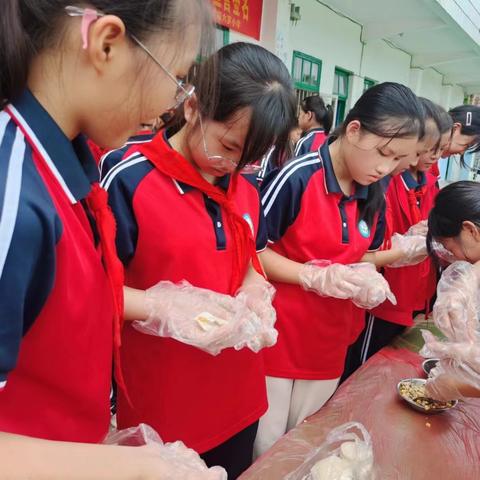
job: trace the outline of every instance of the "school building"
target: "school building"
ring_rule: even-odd
[[[217,14],[219,45],[242,40],[259,43],[280,57],[288,67],[294,80],[298,100],[317,92],[334,107],[336,123],[339,123],[364,90],[378,82],[395,81],[409,86],[416,94],[427,97],[448,109],[471,100],[480,90],[480,0],[212,0]]]

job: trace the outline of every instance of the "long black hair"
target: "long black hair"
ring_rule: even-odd
[[[168,33],[171,37],[176,35],[180,37],[185,28],[192,23],[201,27],[202,45],[208,51],[214,44],[212,14],[208,0],[191,0],[187,2],[178,2],[174,0],[91,0],[85,2],[75,0],[1,0],[0,25],[0,106],[13,100],[25,89],[31,62],[34,56],[45,49],[60,45],[64,28],[68,19],[65,9],[69,5],[82,7],[88,4],[102,13],[116,15],[124,22],[127,32],[142,40],[146,39],[150,33],[157,31]]]
[[[428,222],[427,247],[430,254],[434,254],[433,241],[437,238],[453,238],[460,235],[464,221],[469,221],[480,227],[480,183],[472,181],[457,181],[445,187],[437,194],[434,205],[429,215]]]
[[[448,114],[444,108],[428,99],[423,97],[418,97],[424,109],[425,115],[425,120],[429,119],[433,121],[438,132],[439,138],[435,147],[437,151],[439,147],[442,135],[448,132],[452,132],[453,122],[452,117]]]
[[[365,91],[347,115],[344,121],[333,135],[339,137],[344,136],[349,123],[356,120],[360,122],[363,131],[388,139],[413,137],[422,138],[425,132],[424,117],[424,110],[417,96],[406,86],[392,82],[385,82],[376,85]],[[370,226],[372,225],[376,214],[384,206],[384,196],[382,186],[377,182],[369,186],[367,199],[359,202],[360,214],[362,219]]]
[[[284,157],[289,143],[289,133],[296,120],[295,112],[296,108],[292,82],[289,72],[281,60],[263,47],[249,43],[237,42],[223,47],[200,67],[197,77],[201,79],[203,68],[210,70],[209,63],[216,60],[217,80],[216,90],[217,96],[215,107],[211,109],[211,99],[206,95],[201,86],[197,86],[197,95],[201,114],[216,121],[222,122],[228,120],[241,108],[250,107],[252,111],[250,124],[238,169],[243,168],[246,164],[255,162],[261,159],[274,144],[275,148],[271,159],[276,165],[278,160]],[[208,110],[213,110],[212,114],[208,115]]]
[[[333,110],[331,105],[326,105],[322,97],[318,95],[314,95],[305,98],[301,103],[301,109],[306,113],[311,111],[314,115],[315,119],[318,124],[322,126],[328,136],[331,129],[333,122]]]
[[[448,111],[454,123],[458,123],[461,125],[460,134],[477,137],[473,145],[468,150],[468,152],[472,153],[480,151],[480,107],[473,105],[460,105]],[[462,154],[460,158],[460,162],[463,167],[468,169],[472,168],[466,164],[464,154]]]

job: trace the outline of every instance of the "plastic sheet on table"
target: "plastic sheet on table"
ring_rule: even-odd
[[[313,447],[322,445],[330,431],[337,426],[347,422],[356,421],[363,424],[371,436],[378,479],[384,480],[451,480],[456,479],[469,480],[480,479],[480,399],[461,402],[456,408],[444,413],[430,416],[413,410],[397,395],[396,385],[402,378],[425,377],[421,367],[422,357],[408,350],[387,348],[375,355],[342,385],[323,408],[281,439],[246,472],[241,476],[241,480],[266,479],[271,480],[282,479],[301,465],[310,453]]]

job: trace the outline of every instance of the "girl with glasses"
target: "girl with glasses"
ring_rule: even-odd
[[[184,126],[172,136],[169,131],[160,131],[151,142],[131,148],[123,155],[112,155],[103,166],[103,184],[109,193],[110,204],[117,221],[117,249],[126,270],[126,285],[138,289],[148,288],[160,281],[169,281],[171,295],[176,296],[184,287],[186,281],[196,289],[203,288],[210,299],[205,307],[210,314],[229,298],[245,296],[248,306],[262,321],[273,326],[275,313],[271,305],[272,290],[263,277],[256,253],[266,248],[266,232],[255,176],[246,174],[246,167],[260,159],[272,144],[283,143],[294,120],[294,98],[289,74],[282,62],[262,47],[243,42],[224,47],[199,69],[197,79],[201,78],[210,62],[216,62],[218,70],[218,100],[212,113],[207,112],[211,99],[195,81],[196,95],[184,103]],[[157,337],[154,325],[147,334],[127,325],[122,338],[122,360],[127,388],[132,404],[120,391],[117,409],[118,424],[123,428],[142,422],[152,425],[166,441],[179,439],[200,453],[208,465],[218,464],[225,467],[231,479],[237,478],[250,464],[258,420],[267,407],[262,356],[245,347],[237,351],[230,347],[215,356],[176,339]],[[275,331],[272,338],[261,338],[257,349],[275,343]],[[194,302],[186,295],[184,310]]]
[[[0,370],[0,446],[2,475],[9,478],[90,479],[166,478],[174,472],[185,477],[194,473],[196,478],[220,478],[219,473],[186,466],[189,462],[175,464],[162,455],[163,448],[98,446],[109,430],[109,395],[113,356],[119,360],[119,333],[123,316],[131,307],[131,301],[123,296],[123,270],[115,254],[113,217],[109,211],[105,192],[99,188],[95,165],[82,135],[86,135],[101,147],[119,148],[141,123],[154,118],[176,103],[177,79],[185,76],[197,55],[201,38],[211,35],[211,12],[206,0],[171,1],[167,0],[93,0],[79,4],[60,0],[4,0],[0,20],[0,99],[3,109],[0,113]],[[119,383],[123,385],[119,361],[114,364]],[[188,459],[193,454],[180,448],[180,459]]]

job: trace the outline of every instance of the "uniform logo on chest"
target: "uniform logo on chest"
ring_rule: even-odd
[[[253,236],[255,236],[254,227],[254,225],[250,215],[248,213],[244,213],[243,216],[244,220],[246,221],[250,228]]]
[[[364,220],[360,220],[358,224],[358,229],[363,238],[369,238],[370,236],[370,229],[367,224]]]

